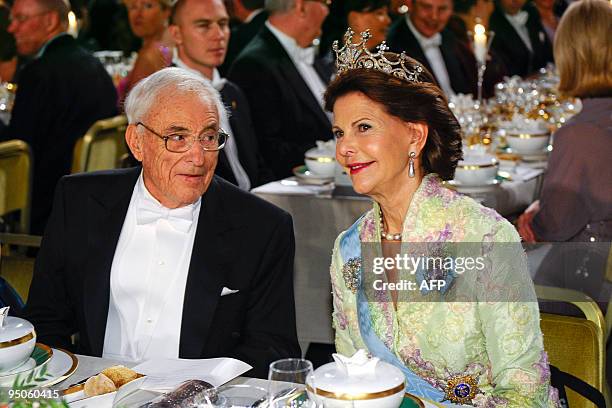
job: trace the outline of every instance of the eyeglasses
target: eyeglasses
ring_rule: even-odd
[[[224,147],[229,135],[222,130],[216,131],[210,129],[205,131],[198,136],[176,133],[167,136],[163,136],[141,122],[137,122],[136,126],[140,125],[164,141],[166,150],[175,153],[182,153],[190,150],[197,138],[203,150],[208,151],[219,151]]]

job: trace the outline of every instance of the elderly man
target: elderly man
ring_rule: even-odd
[[[538,11],[533,4],[526,4],[526,0],[501,0],[496,4],[496,8],[490,19],[490,29],[496,32],[490,47],[499,54],[506,66],[510,75],[528,76],[536,72],[540,68],[553,61],[552,45],[542,25]]]
[[[127,97],[125,108],[129,123],[125,138],[136,159],[142,162],[142,168],[73,175],[61,179],[56,192],[53,212],[38,256],[25,314],[35,325],[40,341],[54,347],[70,347],[70,336],[77,331],[81,336],[76,352],[115,359],[138,361],[153,357],[184,358],[234,357],[253,365],[251,375],[266,376],[269,362],[282,358],[301,355],[296,335],[292,276],[294,243],[291,218],[288,214],[214,175],[219,150],[224,146],[226,136],[219,127],[219,115],[224,109],[217,92],[199,76],[179,68],[166,68],[141,81]]]
[[[314,146],[317,140],[328,140],[332,138],[330,117],[323,111],[323,95],[332,73],[331,67],[325,65],[320,61],[315,61],[315,50],[311,43],[321,34],[321,26],[329,11],[326,0],[266,0],[266,8],[270,16],[265,26],[238,57],[231,68],[228,77],[244,91],[250,103],[255,130],[264,160],[272,169],[277,179],[289,176],[293,167],[303,163],[305,151]]]
[[[111,79],[102,65],[92,56],[77,45],[75,39],[66,33],[68,25],[68,9],[64,0],[16,0],[11,9],[11,23],[7,29],[16,39],[17,51],[20,56],[31,57],[32,61],[23,68],[20,73],[16,98],[9,125],[0,135],[0,140],[21,139],[30,144],[34,158],[34,167],[32,200],[31,233],[42,234],[51,207],[54,187],[61,176],[70,173],[72,153],[75,142],[97,120],[116,114],[116,93]]]
[[[173,65],[192,71],[209,82],[220,92],[223,103],[229,111],[229,118],[223,111],[220,116],[221,127],[230,135],[225,147],[220,153],[216,173],[241,188],[247,190],[271,179],[270,171],[265,168],[258,150],[257,141],[253,128],[248,101],[240,89],[233,83],[221,77],[217,68],[224,62],[230,34],[229,27],[229,17],[222,0],[178,0],[173,9],[169,30],[175,42],[177,50]]]
[[[463,67],[460,61],[464,59],[463,50],[454,36],[446,27],[453,11],[453,0],[411,0],[410,13],[406,13],[404,18],[397,19],[388,31],[387,43],[391,50],[398,53],[402,51],[419,61],[433,74],[441,89],[449,96],[458,93],[470,93],[475,86],[475,81],[470,74],[472,67]]]

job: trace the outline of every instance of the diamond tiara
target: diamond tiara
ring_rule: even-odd
[[[411,64],[412,59],[402,52],[397,61],[391,61],[384,56],[389,49],[385,41],[376,47],[376,52],[369,51],[366,45],[371,36],[369,29],[361,33],[361,42],[357,43],[353,43],[354,31],[349,27],[344,35],[344,46],[339,49],[338,40],[333,41],[332,48],[336,54],[336,65],[339,75],[353,69],[374,69],[407,81],[409,82],[420,83],[419,74],[424,71],[420,64],[416,64],[415,69],[411,69],[406,65]]]

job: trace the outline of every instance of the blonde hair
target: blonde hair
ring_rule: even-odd
[[[564,14],[561,20],[555,35],[554,54],[560,77],[559,90],[563,93],[573,96],[581,97],[612,96],[612,44],[610,40],[612,36],[612,7],[608,0],[582,0],[571,4]]]

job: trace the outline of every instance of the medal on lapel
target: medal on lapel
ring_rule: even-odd
[[[478,393],[481,393],[478,387],[475,377],[468,375],[458,376],[452,377],[448,380],[446,389],[445,390],[445,399],[444,399],[456,404],[468,405],[472,405],[472,401]]]

